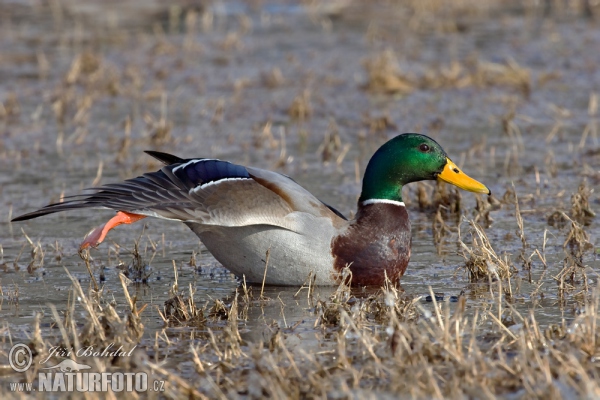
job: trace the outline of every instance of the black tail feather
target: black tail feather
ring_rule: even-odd
[[[51,204],[44,207],[36,211],[24,214],[11,219],[11,222],[23,221],[39,217],[58,212],[63,211],[78,209],[88,208],[92,207],[97,206],[79,202],[75,202],[67,201],[69,202]]]
[[[52,213],[51,211],[38,210],[38,211],[33,212],[21,215],[12,219],[11,218],[11,222],[16,222],[23,221],[35,218]]]
[[[183,159],[173,155],[167,153],[149,150],[146,150],[145,153],[164,163],[166,165],[181,163],[187,161]]]

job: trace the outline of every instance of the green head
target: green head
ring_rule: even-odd
[[[489,188],[464,174],[448,157],[445,152],[436,141],[424,135],[412,133],[406,133],[397,136],[387,142],[379,148],[369,161],[364,175],[362,192],[359,201],[361,202],[372,199],[381,199],[397,201],[402,201],[402,189],[403,185],[413,182],[424,180],[433,180],[440,179],[455,185],[463,189],[475,192],[490,194]]]

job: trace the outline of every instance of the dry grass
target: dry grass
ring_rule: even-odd
[[[370,91],[378,93],[395,94],[393,93],[408,94],[415,90],[414,82],[416,78],[404,74],[400,71],[396,57],[393,51],[386,50],[365,61],[364,64],[368,76],[365,88]]]
[[[263,84],[269,88],[275,88],[279,87],[285,83],[285,79],[282,72],[280,68],[274,67],[269,71],[261,73],[261,80]]]
[[[29,344],[35,357],[32,366],[23,377],[27,381],[33,381],[43,364],[38,361],[46,360],[51,354],[51,349],[58,346],[64,349],[79,349],[90,346],[97,350],[116,349],[122,346],[123,351],[128,352],[136,347],[142,337],[144,330],[140,315],[145,310],[146,304],[139,308],[135,298],[131,298],[127,289],[127,278],[121,275],[122,287],[125,295],[127,312],[123,313],[117,311],[116,305],[104,297],[104,293],[95,291],[85,292],[77,280],[69,274],[72,282],[72,291],[71,301],[65,306],[65,311],[62,315],[54,304],[49,305],[53,321],[51,328],[55,333],[54,339],[48,339],[46,335],[42,336],[40,328],[40,318],[43,314],[37,314],[33,334]],[[94,357],[77,358],[78,362],[88,363],[101,371],[116,370],[128,371],[134,368],[140,371],[146,370],[145,366],[138,361],[145,358],[145,353],[137,352],[135,357],[120,359],[121,364],[113,368],[112,363],[118,360],[110,358]]]
[[[499,280],[508,280],[516,270],[508,255],[499,256],[494,249],[483,228],[472,220],[469,223],[470,228],[469,235],[472,242],[471,246],[467,246],[461,236],[460,243],[462,250],[462,254],[466,261],[464,268],[468,271],[470,281],[490,280],[488,279]]]
[[[294,98],[291,104],[288,109],[288,113],[291,118],[303,121],[307,119],[311,116],[313,112],[313,108],[311,102],[311,95],[309,90],[304,90],[303,92]]]
[[[92,343],[97,349],[114,344],[135,350],[134,357],[110,359],[78,359],[106,372],[147,371],[156,379],[165,380],[165,394],[172,397],[227,398],[242,396],[285,398],[366,396],[370,394],[418,398],[495,398],[499,396],[558,399],[567,396],[594,398],[600,395],[597,361],[600,356],[600,332],[598,325],[600,294],[597,284],[591,285],[582,262],[583,253],[589,250],[589,239],[582,226],[564,213],[566,253],[565,266],[557,276],[559,299],[565,302],[569,293],[580,305],[573,317],[554,324],[540,324],[533,309],[526,316],[515,310],[512,277],[516,271],[508,255],[499,256],[482,227],[472,219],[468,235],[459,236],[469,280],[482,282],[490,296],[485,306],[461,294],[456,303],[440,302],[430,288],[431,303],[404,293],[390,282],[375,292],[354,289],[344,282],[328,297],[318,298],[310,277],[293,298],[306,305],[306,316],[300,321],[286,320],[284,302],[261,295],[256,299],[245,284],[229,298],[209,300],[203,307],[196,306],[192,284],[186,293],[180,292],[175,265],[175,279],[163,308],[150,308],[146,313],[156,313],[164,321],[164,329],[152,342],[145,338],[141,316],[147,306],[139,307],[135,298],[129,295],[127,277],[120,275],[125,302],[119,305],[101,289],[85,292],[77,280],[72,279],[72,295],[62,317],[58,306],[50,305],[55,335],[41,335],[39,315],[30,342],[37,360],[47,356],[53,346],[76,347]],[[266,333],[262,340],[245,340],[243,331],[252,314],[281,306],[281,321],[265,322]],[[527,227],[522,218],[518,197],[513,188],[504,197],[507,205],[514,204],[523,249],[531,246],[525,238]],[[194,338],[187,350],[175,339],[183,328]],[[297,337],[308,333],[316,344],[294,345]],[[37,367],[21,377],[26,381],[36,381]],[[181,359],[193,363],[193,369],[178,370]],[[436,220],[443,222],[439,205]],[[486,208],[480,204],[479,216]],[[352,278],[346,269],[347,283]]]
[[[203,327],[206,321],[204,308],[198,308],[194,300],[192,287],[189,288],[190,293],[188,297],[184,297],[180,294],[175,295],[165,302],[164,309],[160,314],[166,326],[183,326]]]
[[[571,200],[571,215],[573,219],[579,223],[587,226],[591,224],[591,222],[596,216],[595,212],[591,209],[589,201],[590,196],[593,191],[587,186],[586,182],[579,185],[578,191],[572,195]]]
[[[309,280],[294,298],[306,306],[306,315],[301,321],[286,320],[286,306],[280,300],[262,296],[254,299],[252,289],[244,285],[229,298],[211,300],[201,307],[196,304],[192,285],[185,294],[179,288],[176,271],[169,298],[162,308],[141,306],[128,292],[129,279],[120,274],[124,299],[117,301],[103,289],[85,291],[77,279],[72,279],[72,294],[67,305],[48,305],[52,315],[51,334],[41,334],[39,315],[30,342],[37,361],[48,355],[53,346],[79,346],[91,344],[100,349],[113,343],[136,351],[133,357],[113,359],[86,358],[77,360],[105,372],[148,371],[156,379],[165,380],[167,397],[228,398],[242,396],[286,398],[367,396],[383,394],[419,398],[499,397],[504,396],[557,399],[573,394],[578,397],[594,398],[600,395],[597,360],[600,355],[600,333],[598,329],[598,310],[600,298],[597,287],[586,278],[582,264],[567,265],[556,278],[561,296],[577,298],[580,305],[577,313],[570,318],[554,324],[540,323],[534,311],[524,316],[513,307],[511,278],[515,270],[508,255],[499,256],[483,228],[474,221],[469,221],[470,232],[460,239],[470,280],[483,282],[492,296],[487,303],[472,300],[469,296],[458,296],[457,303],[441,302],[431,293],[432,304],[404,293],[390,283],[375,292],[364,292],[342,284],[327,298],[318,298]],[[267,332],[262,340],[246,340],[243,327],[252,322],[249,315],[281,307],[281,321],[264,321]],[[565,215],[570,225],[565,231],[564,247],[576,259],[580,251],[589,250],[585,245],[587,238],[582,226]],[[151,341],[144,333],[143,316],[163,319],[164,329]],[[520,216],[518,198],[513,190],[506,198]],[[37,371],[34,367],[28,374],[13,378],[36,382]],[[298,336],[313,338],[300,346],[295,345]],[[518,224],[524,236],[528,226],[522,222]],[[181,363],[191,363],[193,368],[179,369]],[[438,207],[436,220],[445,221]]]
[[[179,346],[175,341],[154,344],[140,342],[144,328],[140,321],[142,310],[128,294],[125,277],[121,277],[127,302],[125,315],[116,311],[115,305],[105,302],[103,293],[87,293],[73,279],[73,300],[67,307],[68,312],[62,318],[55,307],[51,306],[57,338],[50,339],[41,335],[38,316],[31,343],[36,359],[42,359],[53,346],[78,346],[92,343],[99,348],[112,342],[128,349],[137,346],[135,357],[114,360],[97,358],[82,360],[106,372],[135,370],[153,372],[153,377],[166,380],[166,396],[212,398],[250,396],[284,398],[365,396],[370,393],[435,399],[468,397],[489,398],[504,396],[562,398],[569,394],[587,398],[600,397],[600,382],[596,363],[600,353],[600,332],[598,328],[599,291],[585,299],[583,309],[571,322],[543,327],[536,319],[535,314],[522,315],[496,295],[492,309],[465,314],[466,298],[462,296],[456,306],[434,302],[433,309],[422,306],[418,298],[407,297],[389,285],[373,295],[359,295],[344,284],[328,299],[318,301],[311,318],[318,329],[314,334],[322,349],[315,352],[288,345],[293,331],[278,328],[263,342],[246,343],[241,337],[239,327],[245,323],[236,297],[227,304],[217,300],[211,308],[211,314],[220,316],[216,319],[203,319],[190,296],[187,300],[177,295],[166,303],[169,324],[200,330],[188,356],[195,366],[193,370],[180,371],[171,363],[149,361],[160,360]],[[22,379],[33,380],[37,377],[35,368]],[[264,307],[269,305],[256,303],[249,307]]]
[[[566,213],[564,209],[557,209],[549,215],[547,219],[548,225],[561,229],[568,225],[570,222],[574,222],[580,225],[589,226],[596,215],[590,206],[589,197],[593,193],[584,180],[584,182],[580,184],[577,191],[571,197],[571,209]]]
[[[468,87],[477,87],[482,88],[498,86],[518,90],[526,99],[530,96],[532,89],[532,82],[531,73],[527,68],[520,66],[514,59],[508,59],[505,63],[489,62],[480,60],[460,62],[455,61],[448,65],[435,68],[427,68],[421,75],[402,71],[399,65],[394,52],[389,49],[375,55],[364,62],[365,69],[367,73],[367,82],[363,87],[371,92],[389,94],[401,94],[406,95],[416,90],[462,89]]]
[[[167,24],[157,23],[135,34],[117,30],[109,38],[97,39],[94,33],[70,30],[56,39],[61,51],[45,50],[46,43],[32,39],[26,46],[42,49],[34,58],[39,80],[19,77],[19,92],[9,86],[0,100],[0,117],[3,127],[0,154],[10,167],[47,168],[49,164],[69,164],[64,171],[85,173],[87,186],[97,170],[98,183],[114,158],[123,177],[155,167],[140,152],[151,146],[187,156],[223,156],[265,167],[288,168],[294,177],[332,163],[333,182],[359,181],[342,168],[350,156],[359,177],[371,143],[415,126],[428,135],[445,127],[446,135],[474,121],[463,121],[462,107],[483,100],[487,114],[479,114],[476,127],[503,136],[483,152],[472,148],[465,153],[466,163],[480,163],[482,174],[491,180],[500,174],[498,185],[508,183],[497,163],[513,174],[520,194],[530,189],[535,176],[537,196],[519,196],[511,187],[501,199],[477,197],[474,211],[470,209],[472,198],[445,184],[419,184],[406,203],[427,213],[426,235],[432,235],[438,251],[450,255],[459,244],[467,279],[452,281],[466,286],[456,303],[439,301],[434,292],[426,302],[412,287],[408,294],[393,285],[361,291],[342,284],[332,295],[320,296],[310,276],[291,301],[244,285],[217,299],[195,292],[195,282],[180,289],[176,269],[173,287],[162,289],[160,302],[146,308],[131,291],[148,289],[152,259],[137,244],[118,262],[120,286],[112,287],[104,275],[113,253],[124,248],[112,243],[108,262],[81,254],[91,277],[91,288],[82,288],[82,281],[73,277],[69,293],[50,304],[35,305],[36,321],[23,327],[10,320],[0,330],[6,339],[3,350],[24,331],[38,361],[53,347],[91,344],[100,349],[114,343],[136,351],[133,358],[77,360],[105,372],[146,371],[167,382],[165,398],[360,398],[364,397],[419,398],[600,398],[598,363],[600,357],[599,306],[595,247],[594,188],[597,184],[597,96],[591,93],[586,120],[576,120],[566,104],[552,107],[554,126],[547,126],[538,105],[549,101],[547,93],[529,102],[525,100],[561,72],[536,70],[518,50],[522,36],[514,35],[515,58],[492,62],[472,56],[454,60],[453,50],[432,61],[412,51],[415,32],[467,34],[471,26],[464,16],[491,14],[501,1],[415,1],[395,3],[389,13],[402,12],[401,34],[369,49],[354,59],[355,69],[348,68],[341,53],[324,54],[318,45],[308,53],[296,52],[294,41],[276,62],[265,51],[263,63],[247,67],[271,43],[248,37],[255,23],[260,34],[282,23],[265,15],[225,22],[211,11],[171,7]],[[0,262],[3,304],[19,318],[32,310],[26,278],[44,278],[43,271],[68,257],[70,243],[47,244],[29,229],[20,237],[9,223],[5,246],[16,245]],[[578,176],[572,167],[563,170],[564,154],[551,152],[567,146],[569,160],[584,148],[583,168],[592,184],[582,184],[572,196],[552,180]],[[547,3],[558,13],[577,14],[587,5],[594,14],[598,7],[591,2],[553,1],[519,4],[534,16]],[[314,17],[329,45],[332,24],[345,13],[344,5]],[[529,160],[525,156],[538,139],[536,123],[543,127],[549,153]],[[439,103],[439,92],[476,88],[454,105]],[[555,209],[547,222],[557,228],[548,234],[557,246],[546,248],[546,233],[532,226]],[[569,49],[556,29],[542,32],[560,43],[556,66]],[[320,189],[334,196],[351,197],[352,189],[330,186],[329,180]],[[51,1],[56,28],[71,20]],[[587,123],[579,142],[572,145],[568,130]],[[36,369],[25,375],[11,374],[5,379],[36,381]],[[365,91],[396,97],[369,96],[355,87],[362,78]],[[469,215],[468,232],[460,232],[462,214]],[[4,38],[27,36],[3,27]],[[555,314],[540,318],[539,304]],[[343,46],[356,33],[353,26],[351,35],[335,42]],[[303,308],[302,317],[288,311],[294,306]],[[48,196],[62,199],[62,187]],[[415,91],[433,91],[421,100]],[[19,191],[7,187],[11,201]],[[362,69],[358,60],[371,52]],[[46,285],[63,282],[54,275]],[[193,269],[197,262],[193,256],[186,265]],[[567,205],[556,206],[564,194]],[[586,76],[586,68],[571,68]],[[34,195],[47,194],[32,188]],[[424,113],[411,115],[417,107]]]

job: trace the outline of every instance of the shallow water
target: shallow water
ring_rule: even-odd
[[[541,324],[559,324],[571,318],[579,303],[572,295],[560,303],[554,278],[563,266],[565,232],[547,225],[547,216],[556,209],[570,210],[570,198],[584,178],[593,191],[600,181],[598,138],[592,132],[582,141],[585,125],[596,122],[596,110],[588,111],[589,96],[600,87],[600,53],[600,28],[581,17],[543,19],[535,14],[501,12],[494,19],[466,18],[464,32],[445,32],[426,25],[416,31],[397,25],[395,11],[384,6],[362,7],[351,5],[338,12],[272,3],[252,7],[236,2],[219,3],[209,10],[212,23],[198,20],[195,28],[186,27],[183,16],[169,19],[160,8],[140,15],[125,9],[113,23],[93,15],[88,8],[67,2],[51,13],[44,6],[18,2],[0,9],[4,22],[0,27],[0,99],[6,106],[14,93],[19,110],[0,119],[0,243],[5,271],[0,270],[3,295],[0,307],[6,341],[28,338],[36,312],[44,312],[43,324],[51,323],[48,303],[65,310],[71,285],[65,268],[86,288],[90,277],[76,250],[86,232],[110,218],[111,211],[71,212],[13,224],[8,220],[91,186],[102,162],[98,183],[114,182],[159,166],[141,151],[152,148],[186,157],[214,157],[284,172],[347,216],[353,212],[360,187],[354,168],[362,172],[372,152],[389,137],[414,130],[434,137],[467,173],[488,185],[498,199],[513,185],[521,203],[529,253],[544,246],[548,269],[534,256],[530,273],[516,260],[520,250],[514,205],[504,204],[490,214],[494,221],[486,231],[498,254],[507,254],[520,271],[511,279],[518,289],[513,296],[514,307],[524,315],[532,308]],[[134,241],[140,237],[140,252],[151,273],[147,283],[130,286],[130,292],[151,306],[143,315],[144,341],[150,342],[164,326],[154,306],[162,309],[175,278],[173,264],[177,265],[179,289],[193,287],[197,304],[233,295],[240,282],[220,266],[184,224],[144,219],[144,223],[117,228],[93,254],[96,275],[104,265],[104,290],[124,306],[117,264],[130,262]],[[412,75],[456,61],[477,60],[501,63],[510,58],[531,73],[532,90],[528,98],[510,84],[436,89],[423,87],[407,95],[372,94],[361,87],[368,81],[363,62],[388,48],[396,52],[400,69]],[[413,256],[401,286],[406,293],[423,297],[420,303],[427,309],[429,290],[443,293],[446,300],[465,292],[469,311],[484,307],[492,300],[487,283],[469,284],[455,235],[438,250],[432,240],[433,213],[418,211],[414,185],[404,190],[413,226]],[[299,333],[291,336],[295,346],[310,348],[315,315],[307,301],[293,296],[299,288],[266,288],[266,296],[280,300],[252,310],[240,328],[246,340],[260,340],[273,322]],[[599,224],[595,220],[585,229],[595,250],[584,257],[590,285],[597,284]],[[302,121],[289,116],[288,107],[307,89],[310,94],[311,115]],[[338,134],[341,146],[325,161],[321,145],[328,135]],[[387,116],[393,124],[380,132],[370,132],[371,118]],[[38,258],[28,272],[32,249],[25,235],[44,250],[43,267]],[[465,218],[472,218],[475,195],[461,192]],[[166,141],[152,140],[162,117],[170,128]],[[503,131],[503,119],[513,111],[516,129],[511,136]],[[78,73],[72,63],[82,52],[90,54]],[[321,298],[329,297],[331,288],[317,289]],[[592,210],[599,207],[595,191],[590,198]],[[544,297],[530,295],[540,284]],[[276,66],[281,72],[282,82],[271,73]],[[123,157],[116,157],[127,139]],[[44,335],[59,335],[55,330],[45,330]],[[263,133],[266,123],[271,123],[270,133]],[[197,267],[188,264],[194,253]],[[18,287],[18,302],[12,294]]]

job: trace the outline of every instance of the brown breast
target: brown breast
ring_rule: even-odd
[[[411,228],[409,218],[405,207],[393,204],[381,203],[375,203],[364,206],[360,205],[356,218],[342,234],[333,238],[331,245],[335,271],[337,280],[341,279],[341,272],[346,265],[350,266],[353,285],[380,285],[384,283],[386,275],[394,284],[404,274],[410,257],[411,245]]]

